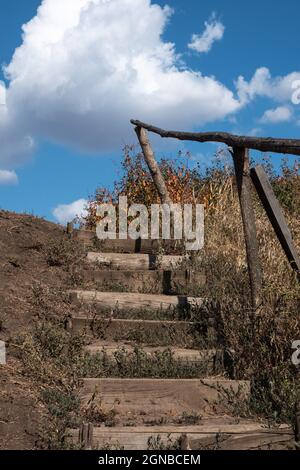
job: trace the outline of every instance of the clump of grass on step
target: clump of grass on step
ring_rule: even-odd
[[[147,450],[176,450],[180,450],[181,448],[181,438],[179,438],[175,439],[170,436],[172,435],[168,435],[166,439],[162,439],[161,435],[156,435],[158,436],[151,436],[148,440],[147,446],[148,446]]]
[[[179,417],[176,420],[176,424],[181,425],[187,425],[185,426],[192,425],[196,425],[200,423],[202,419],[202,414],[201,416],[198,412],[194,411],[195,412],[183,412],[183,414]]]
[[[116,417],[117,413],[115,407],[118,404],[118,400],[116,400],[113,406],[109,407],[105,406],[102,402],[101,396],[98,390],[96,390],[91,397],[87,403],[81,407],[81,412],[84,417],[85,421],[92,423],[99,426],[99,425],[104,424],[109,427],[112,427],[116,425]]]
[[[113,356],[109,356],[105,351],[92,355],[88,353],[84,356],[80,370],[83,377],[92,377],[96,378],[105,377],[117,377],[170,378],[187,378],[202,377],[211,372],[211,361],[207,360],[196,362],[175,358],[173,352],[169,349],[162,351],[156,351],[150,354],[146,352],[141,348],[136,347],[133,351],[129,351],[124,348],[116,351]]]

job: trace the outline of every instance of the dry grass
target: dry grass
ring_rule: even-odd
[[[243,231],[237,194],[234,189],[224,191],[217,204],[208,211],[206,218],[206,237],[205,248],[193,263],[206,270],[207,283],[202,294],[214,301],[221,319],[221,333],[226,348],[235,351],[235,372],[237,378],[250,378],[252,382],[252,396],[251,411],[270,419],[288,421],[294,420],[294,409],[299,387],[299,379],[296,368],[291,361],[291,347],[293,340],[300,338],[300,286],[297,278],[289,265],[278,241],[257,197],[253,191],[261,262],[263,270],[263,303],[254,316],[251,306]],[[299,174],[285,172],[285,179],[272,177],[274,188],[283,205],[285,200],[289,201],[289,205],[284,205],[284,210],[299,251],[300,251],[299,188]]]

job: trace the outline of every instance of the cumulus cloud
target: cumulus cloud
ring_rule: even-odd
[[[293,97],[295,80],[296,81],[300,79],[300,72],[293,72],[285,76],[272,77],[270,70],[266,67],[262,67],[257,69],[251,80],[247,82],[244,77],[240,76],[236,83],[238,94],[241,102],[245,104],[257,97],[267,97],[277,102],[291,102]]]
[[[0,162],[1,166],[9,168],[14,166],[16,162],[22,163],[32,151],[34,147],[34,142],[32,137],[26,129],[28,125],[26,121],[26,116],[22,117],[21,118],[19,106],[8,105],[8,96],[10,96],[9,90],[6,89],[4,82],[0,81],[0,139],[1,143]]]
[[[174,44],[163,40],[163,33],[172,13],[170,8],[154,4],[155,0],[43,0],[34,18],[23,26],[23,43],[16,49],[11,61],[4,69],[9,86],[0,81],[0,167],[9,171],[26,160],[40,139],[45,139],[88,152],[101,154],[110,151],[118,151],[126,143],[135,142],[135,136],[129,120],[135,118],[155,123],[159,126],[192,129],[232,116],[256,96],[267,96],[281,103],[291,98],[292,82],[300,78],[300,73],[295,72],[284,77],[272,77],[267,68],[258,69],[250,82],[240,76],[236,84],[237,94],[221,83],[214,77],[207,76],[183,66]],[[201,51],[209,50],[214,40],[222,38],[224,26],[214,16],[205,25],[205,32],[191,43]]]
[[[210,51],[215,41],[222,40],[225,30],[225,26],[221,22],[216,19],[216,15],[214,13],[209,20],[205,22],[205,30],[201,35],[193,34],[191,41],[188,45],[189,48],[196,51],[200,53],[206,53]]]
[[[88,201],[84,199],[80,199],[68,204],[60,204],[53,210],[53,214],[55,218],[59,223],[64,225],[72,221],[76,218],[82,218],[86,216],[87,212],[86,208]]]
[[[42,137],[87,151],[99,153],[110,150],[118,150],[126,143],[134,139],[130,118],[136,118],[152,121],[159,125],[188,128],[221,119],[240,109],[241,104],[232,91],[212,77],[206,76],[183,67],[173,44],[163,41],[162,35],[172,12],[169,7],[162,7],[148,0],[43,0],[34,18],[23,26],[23,43],[15,52],[11,61],[4,71],[9,83],[7,91],[1,84],[1,92],[6,94],[6,105],[0,117],[0,139],[4,146],[0,155],[0,161],[19,163],[34,146],[35,141]]]
[[[18,177],[15,171],[1,170],[0,171],[0,185],[9,185],[18,184]]]
[[[0,113],[3,113],[6,109],[6,90],[5,85],[3,81],[0,81]]]
[[[293,115],[293,114],[292,110],[288,107],[284,106],[279,106],[279,107],[265,111],[265,112],[260,120],[261,123],[276,123],[287,122],[291,120]]]

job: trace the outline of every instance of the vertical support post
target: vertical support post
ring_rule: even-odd
[[[136,127],[135,130],[136,133],[143,152],[144,157],[147,164],[152,177],[156,188],[159,194],[162,204],[172,204],[165,182],[160,170],[159,166],[156,161],[153,151],[150,144],[147,131],[141,127]]]
[[[72,222],[68,222],[70,223],[67,223],[67,227],[66,231],[69,238],[71,239],[73,237],[74,227]]]
[[[79,430],[79,443],[85,451],[86,450],[92,449],[93,445],[93,424],[89,423],[82,423],[82,424]]]
[[[191,450],[190,443],[189,445],[189,440],[187,434],[184,434],[180,436],[179,442],[180,450]]]
[[[253,204],[251,194],[251,185],[249,155],[249,150],[241,147],[235,147],[233,150],[233,156],[239,197],[245,237],[248,267],[250,280],[252,303],[254,311],[256,311],[261,303],[262,278],[262,274],[259,256],[258,244]]]

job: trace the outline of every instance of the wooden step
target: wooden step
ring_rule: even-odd
[[[250,432],[238,434],[230,433],[218,435],[216,437],[216,442],[207,446],[208,449],[227,450],[294,450],[294,433],[292,429],[280,430],[275,429],[270,429],[254,432]],[[190,449],[192,450],[201,449],[201,443],[196,437],[190,439]]]
[[[83,379],[82,400],[86,406],[92,399],[93,406],[101,406],[103,410],[115,410],[117,422],[124,424],[135,423],[135,425],[164,420],[169,423],[185,413],[195,413],[209,415],[213,413],[225,413],[228,393],[232,399],[236,396],[237,401],[244,401],[250,398],[250,382],[225,379],[221,378],[195,379],[111,379]]]
[[[122,341],[136,341],[150,345],[169,345],[174,344],[179,347],[193,347],[196,341],[199,342],[199,336],[194,339],[193,332],[194,325],[192,322],[180,321],[154,320],[144,320],[118,319],[82,316],[73,316],[67,323],[67,329],[74,334],[78,334],[83,332],[105,340]]]
[[[119,270],[105,270],[101,271],[96,269],[92,270],[85,271],[85,282],[90,282],[97,286],[97,290],[115,290],[133,292],[164,293],[162,294],[178,294],[187,292],[190,288],[200,288],[205,285],[206,279],[205,274],[186,270],[169,271],[157,270],[123,271]]]
[[[141,361],[142,356],[145,363],[152,360],[156,363],[164,356],[170,358],[170,370],[172,370],[172,366],[176,361],[175,374],[173,377],[177,377],[178,371],[177,367],[180,367],[184,373],[188,373],[192,369],[192,377],[204,377],[208,375],[217,374],[224,372],[224,354],[223,350],[209,349],[205,350],[201,350],[173,347],[151,347],[146,345],[127,342],[115,342],[99,340],[85,347],[85,349],[90,355],[99,357],[99,360],[102,361],[104,357],[116,362],[120,361],[120,354],[126,354],[126,360]],[[99,375],[92,375],[91,373],[90,377],[99,377]],[[147,372],[145,376],[151,377]],[[168,378],[173,376],[169,373]],[[139,375],[134,374],[135,378]],[[144,376],[141,373],[140,377]]]
[[[160,311],[173,310],[177,309],[180,310],[199,307],[200,308],[203,304],[204,300],[202,298],[198,298],[183,296],[173,296],[154,294],[126,293],[127,292],[100,292],[95,290],[91,291],[79,290],[68,291],[73,301],[75,301],[92,304],[100,311],[109,311],[111,312],[123,310],[145,310]]]
[[[174,445],[177,449],[188,450],[199,450],[203,449],[224,450],[243,450],[266,449],[270,448],[276,450],[286,448],[293,445],[294,434],[292,428],[286,425],[282,425],[277,428],[268,428],[264,424],[247,420],[241,420],[237,423],[232,419],[225,417],[214,419],[203,419],[200,425],[186,426],[182,425],[156,426],[114,427],[93,427],[93,446],[100,449],[106,447],[111,447],[123,450],[153,450],[153,443],[158,442],[166,446]],[[69,434],[74,444],[79,443],[79,430],[71,430]]]
[[[105,253],[89,252],[87,255],[87,261],[90,263],[95,264],[99,267],[104,268],[128,270],[155,270],[153,269],[169,270],[176,269],[186,258],[185,256],[165,255],[160,256],[158,255],[117,253]]]
[[[98,340],[87,346],[86,346],[85,350],[91,354],[98,354],[104,351],[108,356],[113,357],[115,353],[121,349],[129,353],[135,352],[134,351],[137,346],[146,354],[150,356],[158,352],[162,352],[166,351],[166,347],[154,347],[126,342],[117,342],[119,343],[108,341]],[[221,354],[221,350],[217,351],[216,349],[203,350],[189,349],[183,348],[171,347],[167,349],[170,350],[174,358],[194,363],[198,363],[206,360],[213,364],[215,358],[217,354],[217,352]]]
[[[109,239],[105,240],[100,240],[98,239],[95,231],[83,230],[74,230],[74,237],[81,242],[88,248],[96,248],[104,252],[134,253],[154,254],[162,250],[168,253],[179,253],[183,251],[183,246],[182,241],[178,240],[132,240],[128,238],[127,240],[118,240],[120,239],[112,240]]]

